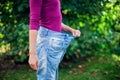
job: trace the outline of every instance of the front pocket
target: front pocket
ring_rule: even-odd
[[[50,45],[51,49],[55,51],[56,52],[60,52],[58,51],[64,50],[64,39],[52,37],[50,40]]]

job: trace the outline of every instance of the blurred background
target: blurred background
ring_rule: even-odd
[[[61,10],[63,17],[63,22],[73,28],[78,29],[81,31],[81,37],[75,39],[67,50],[66,54],[61,64],[60,65],[60,69],[59,80],[120,80],[120,0],[60,0],[61,2]],[[36,80],[35,71],[33,71],[28,65],[28,61],[27,63],[28,58],[29,44],[28,45],[29,39],[28,41],[29,35],[28,37],[29,31],[29,0],[0,0],[0,80]]]

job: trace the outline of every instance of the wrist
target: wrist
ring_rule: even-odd
[[[29,52],[34,53],[32,52],[36,52],[36,50],[35,46],[29,46]]]
[[[29,56],[32,55],[36,55],[36,54],[35,50],[34,52],[30,52],[29,50]]]
[[[76,29],[71,28],[70,32],[73,33],[75,30]]]

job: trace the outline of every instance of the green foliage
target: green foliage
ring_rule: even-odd
[[[73,55],[79,53],[84,55],[84,56],[96,54],[96,52],[104,52],[120,54],[120,32],[119,28],[120,22],[120,13],[119,15],[120,9],[120,1],[118,0],[113,0],[109,1],[105,0],[98,0],[94,1],[89,0],[85,1],[81,0],[77,0],[73,1],[69,0],[66,1],[62,0],[62,2],[63,22],[64,22],[74,28],[82,30],[81,31],[81,37],[75,40],[70,48],[69,47],[67,58],[69,54],[70,55]]]
[[[81,37],[76,39],[69,48],[66,57],[72,56],[75,54],[79,54],[79,53],[85,56],[96,54],[98,52],[103,52],[114,53],[119,54],[120,52],[120,16],[119,11],[120,13],[120,1],[118,0],[61,0],[61,8],[63,16],[63,22],[72,27],[77,29],[81,30]],[[14,59],[16,61],[23,61],[26,59],[28,51],[28,33],[29,27],[28,29],[29,19],[29,8],[28,1],[30,0],[16,0],[18,1],[12,0],[1,0],[0,3],[0,49],[0,55],[10,55],[15,56]]]
[[[29,15],[29,11],[28,0],[21,0],[23,1],[19,0],[18,1],[10,0],[2,0],[0,4],[0,45],[3,45],[0,48],[0,53],[2,53],[2,55],[6,56],[10,55],[8,56],[13,56],[13,59],[16,61],[23,61],[27,58],[28,48],[28,29],[29,31],[28,25]]]

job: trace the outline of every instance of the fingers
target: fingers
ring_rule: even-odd
[[[74,30],[73,35],[73,36],[78,37],[80,37],[81,33],[79,30]]]
[[[38,59],[36,55],[30,55],[29,58],[29,62],[28,62],[30,66],[33,70],[38,70]]]
[[[79,30],[76,30],[76,37],[80,37],[80,33],[81,34]]]
[[[35,69],[38,70],[38,62],[37,60]]]
[[[38,70],[38,62],[35,63],[37,64],[29,64],[32,69],[34,70]]]

